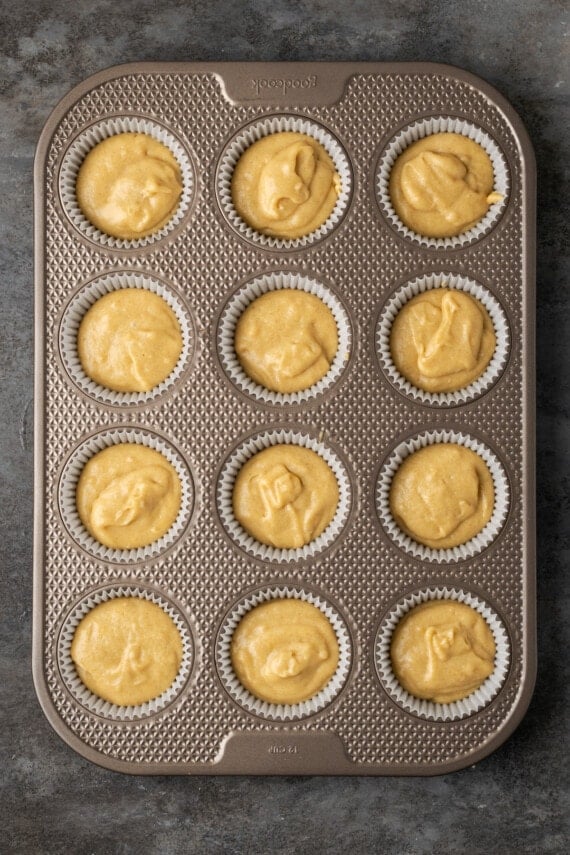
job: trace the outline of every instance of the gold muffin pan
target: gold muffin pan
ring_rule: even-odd
[[[131,65],[109,69],[80,84],[56,107],[40,139],[36,161],[36,495],[34,626],[34,679],[41,704],[55,730],[82,755],[111,769],[148,774],[435,774],[471,764],[499,746],[525,714],[535,672],[533,408],[534,392],[534,162],[527,136],[512,108],[489,85],[459,69],[427,64],[337,63],[183,63]],[[391,213],[383,191],[387,161],[403,140],[444,128],[468,134],[491,151],[505,199],[482,226],[459,240],[427,241],[406,233]],[[180,675],[170,692],[140,708],[113,708],[84,690],[69,657],[70,638],[80,617],[96,603],[115,596],[141,596],[159,603],[177,622],[186,647]],[[298,129],[317,135],[343,175],[343,194],[331,218],[317,233],[294,242],[263,238],[240,222],[227,195],[232,162],[253,139],[278,129]],[[483,382],[459,395],[427,396],[407,387],[394,371],[385,347],[391,312],[415,291],[447,284],[482,295],[491,308],[498,339],[497,357]],[[330,616],[341,648],[341,664],[331,686],[309,703],[290,709],[263,704],[242,691],[228,663],[228,646],[235,620],[255,603],[283,595],[309,600]],[[493,680],[470,703],[438,710],[401,695],[386,664],[387,641],[396,618],[414,603],[433,597],[459,598],[476,605],[493,626],[498,650]],[[151,133],[170,147],[183,166],[184,196],[176,219],[160,233],[142,241],[115,241],[97,233],[78,215],[73,178],[87,149],[108,134],[135,129]],[[491,465],[497,499],[494,517],[475,542],[445,552],[422,549],[396,532],[384,498],[397,457],[434,440],[474,446]],[[87,458],[109,443],[140,442],[163,451],[176,467],[183,486],[183,505],[174,527],[159,541],[142,550],[109,550],[96,543],[81,525],[75,506],[75,482]],[[341,333],[338,363],[323,381],[301,395],[270,394],[241,375],[231,350],[232,332],[240,310],[259,293],[279,287],[297,287],[322,295],[335,315]],[[276,442],[297,442],[319,452],[334,470],[341,490],[338,514],[317,542],[296,551],[262,547],[238,526],[231,511],[231,486],[241,463],[256,450]],[[81,316],[99,295],[128,284],[163,294],[179,318],[185,344],[180,363],[167,381],[149,394],[110,393],[82,375],[75,340]]]

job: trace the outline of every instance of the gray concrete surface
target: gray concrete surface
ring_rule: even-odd
[[[0,852],[15,853],[288,853],[561,853],[569,850],[568,751],[570,480],[570,297],[568,275],[568,37],[570,14],[563,0],[441,0],[353,0],[248,0],[161,0],[0,0],[0,323],[0,472],[1,476],[0,553]],[[80,758],[53,733],[38,705],[31,679],[33,302],[32,161],[38,134],[53,107],[69,88],[96,70],[128,60],[431,60],[459,65],[490,81],[510,100],[530,131],[538,160],[538,561],[539,671],[536,691],[527,716],[507,744],[475,767],[434,779],[234,778],[139,778],[110,773]]]

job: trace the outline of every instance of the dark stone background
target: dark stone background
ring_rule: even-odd
[[[385,0],[248,0],[161,0],[0,0],[0,175],[1,249],[0,467],[2,490],[0,546],[1,587],[0,712],[0,852],[29,853],[388,853],[560,853],[569,851],[567,751],[568,747],[569,513],[570,302],[566,240],[568,232],[568,37],[570,11],[562,0]],[[538,160],[538,561],[539,671],[536,691],[527,716],[506,745],[474,767],[440,778],[204,778],[124,776],[96,767],[73,752],[51,729],[37,703],[31,677],[33,300],[32,163],[38,134],[55,104],[72,86],[99,69],[129,60],[435,60],[466,68],[493,83],[518,110],[532,138]]]

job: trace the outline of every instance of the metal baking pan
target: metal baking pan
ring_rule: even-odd
[[[73,89],[53,111],[41,136],[35,162],[35,516],[33,671],[38,698],[52,727],[81,755],[110,769],[139,774],[283,774],[434,775],[472,765],[498,747],[520,722],[531,697],[536,667],[535,591],[534,348],[535,164],[527,134],[512,107],[489,84],[458,68],[424,63],[207,63],[140,63],[115,67],[94,75]],[[293,717],[246,707],[232,692],[219,660],[225,625],[237,603],[274,590],[329,602],[344,626],[348,660],[346,677],[323,706]],[[222,346],[222,328],[233,297],[256,280],[275,281],[315,280],[338,300],[346,313],[349,340],[346,363],[326,390],[302,400],[282,402],[255,397],[230,375]],[[475,711],[439,716],[401,704],[383,675],[378,653],[390,614],[398,602],[435,591],[454,591],[486,604],[504,629],[505,669],[496,692]],[[407,284],[431,279],[475,282],[500,306],[505,320],[505,356],[489,386],[455,402],[420,399],[397,384],[381,358],[379,329],[390,302]],[[306,243],[282,246],[235,228],[223,200],[224,158],[241,134],[261,122],[318,127],[335,141],[345,158],[348,187],[344,207],[334,227]],[[501,153],[508,190],[497,218],[466,240],[433,245],[403,233],[385,208],[379,176],[389,145],[409,128],[434,121],[480,129]],[[396,449],[425,437],[467,437],[490,452],[504,475],[504,509],[496,530],[480,549],[450,557],[410,549],[390,536],[382,517],[379,484]],[[346,474],[346,512],[332,540],[310,554],[263,554],[233,536],[220,509],[224,473],[235,452],[257,438],[277,435],[315,444],[337,457]],[[65,659],[66,636],[81,610],[118,590],[156,598],[177,614],[189,638],[187,670],[165,704],[130,717],[82,702]],[[125,279],[158,282],[182,307],[190,340],[187,363],[167,389],[147,399],[119,400],[83,384],[74,370],[70,318],[85,296]],[[179,221],[159,239],[136,245],[114,243],[82,227],[73,210],[72,163],[82,145],[110,123],[114,128],[156,127],[178,146],[190,177],[190,191]],[[73,518],[73,466],[96,447],[128,437],[166,447],[181,463],[189,483],[186,516],[169,542],[142,555],[100,551],[79,533]]]

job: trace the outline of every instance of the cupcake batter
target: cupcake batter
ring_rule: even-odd
[[[339,496],[338,485],[334,473],[320,455],[310,449],[292,444],[283,444],[269,447],[257,453],[245,463],[237,475],[233,492],[233,511],[237,520],[249,534],[263,544],[285,549],[299,548],[317,538],[328,526],[335,514]]]
[[[474,609],[464,603],[449,600],[443,601],[434,600],[418,605],[405,615],[395,628],[391,644],[391,657],[394,674],[403,688],[413,696],[439,703],[451,703],[466,697],[476,690],[494,671],[495,644],[492,632],[483,617]]]
[[[175,521],[180,508],[181,496],[181,485],[177,472],[169,461],[160,452],[139,444],[123,443],[110,446],[95,454],[86,464],[79,478],[76,494],[77,509],[82,522],[92,536],[106,546],[116,549],[133,549],[143,547],[157,540],[165,534]]]
[[[182,192],[182,177],[178,162],[167,146],[145,133],[122,133],[107,138],[96,145],[86,156],[78,172],[76,190],[79,207],[87,220],[104,233],[120,239],[133,240],[149,235],[161,229],[172,218]]]
[[[493,165],[487,152],[476,142],[461,134],[451,133],[437,133],[422,138],[408,146],[397,159],[390,173],[389,192],[394,210],[407,227],[418,234],[436,238],[451,237],[467,231],[485,216],[490,206],[503,198],[501,194],[493,191],[494,182]]]
[[[340,191],[340,179],[332,159],[323,146],[315,139],[307,135],[295,132],[277,132],[261,138],[252,144],[241,156],[234,170],[231,187],[232,200],[238,214],[251,227],[264,234],[284,239],[295,239],[310,234],[326,222],[335,207]]]
[[[278,704],[297,704],[312,697],[324,688],[335,672],[338,664],[338,644],[334,630],[328,619],[320,609],[312,604],[298,599],[289,598],[275,600],[259,605],[245,615],[234,632],[231,643],[231,660],[236,676],[245,688],[259,699]]]
[[[235,336],[235,349],[244,371],[257,383],[275,392],[288,393],[304,390],[318,382],[329,370],[338,347],[338,336],[336,323],[333,314],[321,299],[314,295],[297,289],[283,289],[269,292],[254,300],[246,309],[238,321]]]
[[[142,704],[160,695],[170,687],[176,678],[182,658],[182,641],[178,630],[172,619],[159,605],[138,597],[121,597],[100,603],[87,613],[76,628],[71,647],[71,656],[81,680],[90,691],[107,701],[121,706]]]
[[[399,527],[414,540],[434,549],[446,549],[465,543],[477,535],[485,526],[491,517],[494,503],[494,489],[492,477],[486,464],[476,452],[454,443],[438,443],[422,448],[405,458],[393,477],[390,493],[390,510]]]
[[[182,337],[178,321],[173,311],[162,297],[145,289],[127,288],[109,292],[96,301],[86,313],[79,327],[77,342],[79,357],[84,371],[94,381],[107,388],[120,392],[147,392],[168,377],[176,366],[182,350]]]
[[[417,295],[407,302],[398,313],[392,325],[390,344],[392,358],[397,369],[406,379],[416,387],[432,393],[454,391],[465,387],[483,373],[494,353],[496,341],[493,324],[485,307],[469,294],[459,290],[436,288]]]

